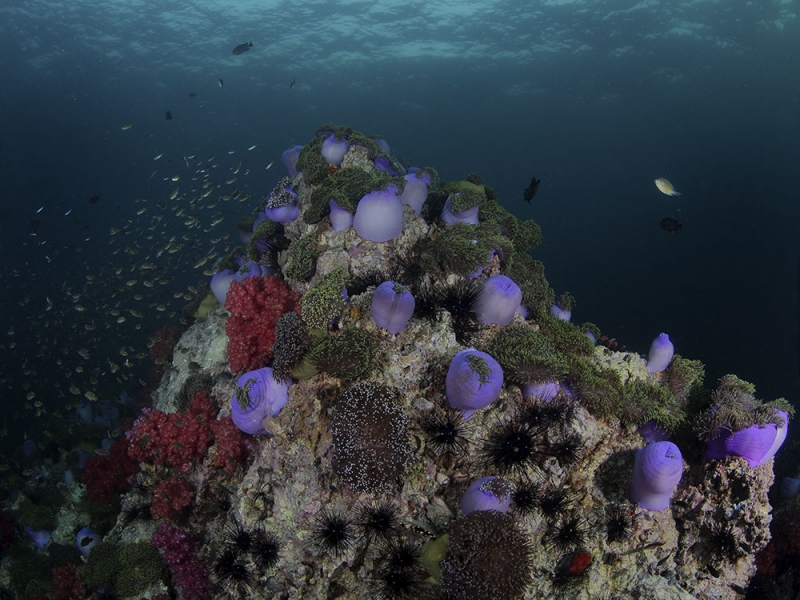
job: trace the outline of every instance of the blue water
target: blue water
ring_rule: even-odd
[[[235,223],[284,174],[279,154],[290,145],[306,143],[322,123],[333,122],[383,136],[396,154],[414,165],[435,167],[445,180],[477,172],[516,216],[537,220],[546,242],[535,252],[557,294],[568,290],[578,299],[573,321],[591,321],[632,350],[645,354],[657,333],[668,332],[679,354],[707,364],[707,385],[730,371],[755,384],[760,398],[798,399],[800,364],[797,348],[800,197],[796,173],[800,157],[800,41],[797,2],[516,1],[306,2],[297,1],[139,2],[5,0],[0,8],[0,356],[3,365],[0,392],[7,426],[33,417],[22,407],[29,392],[52,409],[80,400],[85,389],[110,398],[146,375],[146,339],[165,323],[177,324],[184,300],[172,297],[206,278],[192,265],[215,247],[235,242]],[[221,195],[236,188],[253,195],[249,203],[188,204],[199,188],[196,172],[205,165]],[[204,227],[188,228],[170,194],[175,188]],[[652,182],[666,176],[684,196],[662,196]],[[530,207],[521,195],[533,175],[543,181]],[[671,234],[658,228],[663,216],[681,220],[684,229]],[[231,48],[249,40],[253,49],[236,57]],[[240,163],[237,182],[225,184]]]

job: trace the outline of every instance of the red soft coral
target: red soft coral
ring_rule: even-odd
[[[214,436],[216,447],[216,456],[214,464],[218,467],[222,467],[226,472],[233,472],[236,468],[237,464],[243,461],[246,455],[247,450],[245,437],[241,430],[233,423],[231,417],[227,416],[211,423],[211,428]]]
[[[205,393],[199,393],[192,398],[189,409],[178,413],[166,414],[158,410],[144,409],[126,435],[130,443],[128,454],[137,461],[161,465],[165,464],[185,473],[191,471],[195,462],[201,460],[212,441],[210,425],[216,414],[213,404]]]
[[[266,366],[273,358],[272,347],[275,340],[275,327],[280,316],[291,311],[299,312],[299,299],[300,295],[286,288],[280,280],[271,276],[245,278],[242,283],[232,282],[228,292],[225,307],[231,314],[226,323],[226,330],[229,340],[227,350],[231,369],[233,373],[257,369]]]
[[[191,483],[178,475],[174,475],[168,479],[159,481],[153,489],[153,501],[149,511],[154,519],[165,519],[175,522],[192,503],[195,491]]]
[[[197,558],[197,545],[187,532],[162,522],[153,534],[151,540],[152,545],[161,551],[163,559],[167,564],[172,574],[173,581],[181,590],[184,598],[191,598],[203,600],[211,597],[211,589],[208,580],[208,569]]]
[[[73,563],[66,563],[52,567],[53,588],[50,597],[53,600],[80,600],[86,597],[86,590],[85,586],[78,576],[77,569]]]
[[[130,478],[139,471],[139,463],[129,455],[129,440],[124,438],[112,443],[107,456],[95,456],[89,459],[84,470],[81,478],[86,487],[87,495],[93,500],[106,503],[111,503],[116,500],[119,494],[128,490],[131,485]]]

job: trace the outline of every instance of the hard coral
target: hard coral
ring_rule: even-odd
[[[297,310],[299,295],[287,289],[279,279],[271,276],[246,278],[242,283],[233,282],[228,293],[225,308],[232,313],[226,323],[226,330],[229,340],[227,348],[231,372],[237,372],[256,369],[267,365],[273,358],[272,347],[275,340],[275,328],[278,320],[284,313]]]

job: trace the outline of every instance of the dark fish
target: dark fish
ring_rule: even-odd
[[[165,111],[165,119],[168,120],[172,120],[173,118],[171,111]]]
[[[533,177],[528,187],[524,190],[523,197],[526,202],[530,203],[536,194],[540,183],[540,180],[535,177]]]
[[[252,41],[247,43],[237,45],[231,52],[235,55],[240,55],[249,50],[253,45]]]
[[[187,95],[192,98],[196,96],[196,92],[192,91],[193,92],[189,92]]]
[[[673,233],[681,229],[683,225],[677,219],[667,217],[668,218],[663,218],[660,222],[660,227],[664,230]]]
[[[28,233],[31,235],[36,235],[41,225],[41,223],[38,219],[34,219],[30,221],[28,228]]]
[[[289,86],[290,90],[294,88],[296,81],[296,79],[293,79],[290,84]]]
[[[100,196],[98,195],[94,195],[89,198],[90,205],[91,204],[97,204],[100,200]]]
[[[219,87],[223,88],[224,82],[222,78],[219,78],[218,81]]]

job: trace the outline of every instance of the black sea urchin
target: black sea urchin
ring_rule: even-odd
[[[604,510],[604,517],[603,521],[606,533],[606,538],[609,543],[622,542],[631,538],[634,532],[636,521],[636,513],[633,507],[613,503],[606,506]]]
[[[589,533],[589,528],[585,519],[576,514],[567,514],[561,518],[548,529],[545,540],[548,545],[561,551],[569,551],[584,546]]]
[[[539,454],[537,449],[538,443],[535,436],[535,432],[525,422],[513,417],[510,421],[497,423],[488,433],[482,452],[483,460],[487,467],[502,475],[529,476],[531,469],[536,466]]]
[[[250,550],[253,540],[253,535],[251,531],[234,520],[232,523],[226,526],[223,532],[222,540],[229,550],[233,552],[235,557]]]
[[[398,527],[398,519],[400,512],[398,506],[393,502],[389,500],[364,504],[358,508],[356,525],[361,530],[362,534],[366,540],[370,541],[375,538],[387,540],[395,533]]]
[[[448,409],[436,409],[422,421],[422,429],[427,435],[427,444],[437,457],[447,453],[457,455],[463,454],[468,445],[468,423],[463,417],[461,412]]]
[[[280,543],[278,538],[275,534],[262,530],[258,530],[254,535],[251,551],[251,557],[256,567],[261,570],[267,570],[275,566],[279,558],[280,548]]]
[[[253,574],[244,561],[240,559],[232,549],[226,549],[214,562],[212,568],[212,573],[217,584],[228,597],[236,597],[244,593],[250,593],[250,589],[255,580]]]
[[[354,538],[353,524],[344,513],[331,510],[324,509],[314,517],[314,525],[311,531],[310,539],[319,554],[328,553],[335,557],[352,547]]]

